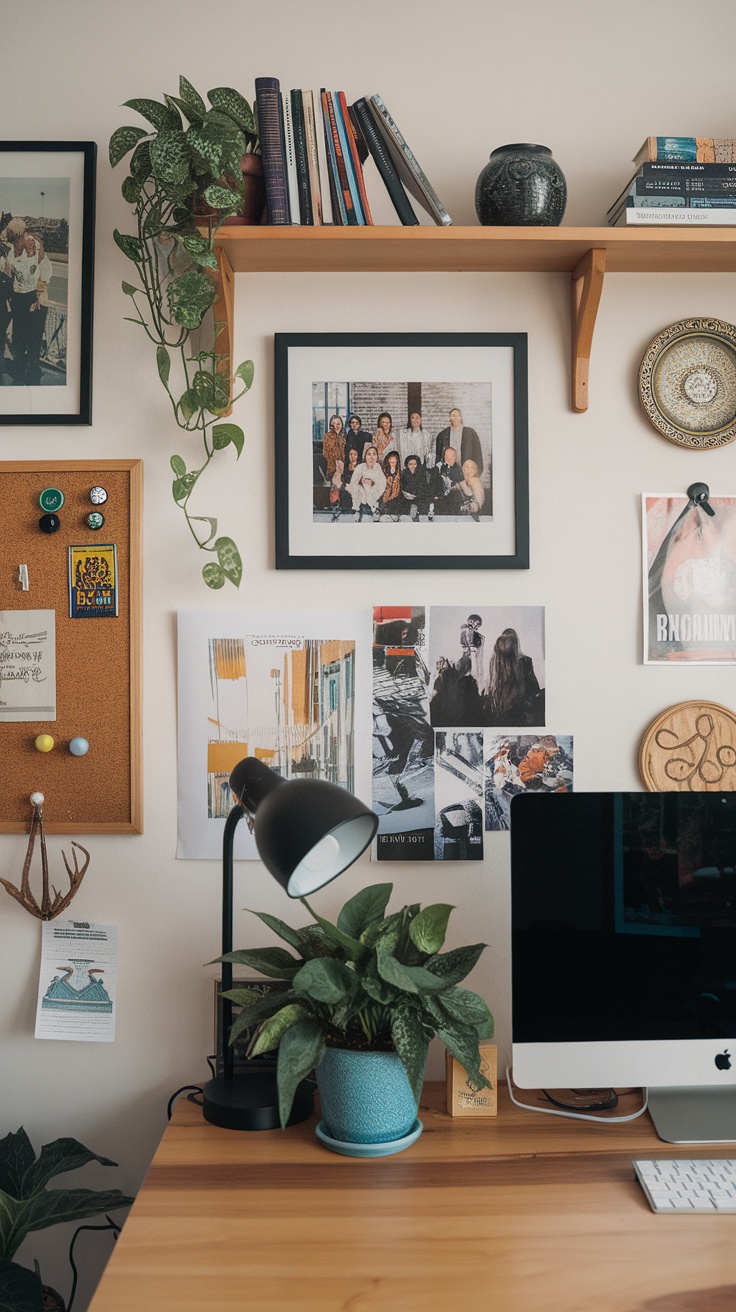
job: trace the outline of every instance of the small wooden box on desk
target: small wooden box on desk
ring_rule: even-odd
[[[479,1042],[481,1073],[490,1081],[491,1088],[475,1089],[471,1084],[461,1063],[446,1050],[446,1107],[448,1114],[454,1117],[460,1116],[488,1117],[497,1115],[497,1045],[489,1042]]]

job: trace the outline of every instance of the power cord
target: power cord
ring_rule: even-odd
[[[187,1097],[189,1101],[198,1106],[202,1106],[202,1102],[193,1096],[196,1093],[202,1094],[203,1090],[202,1086],[189,1085],[183,1086],[174,1093],[169,1100],[167,1111],[167,1120],[171,1119],[174,1105],[177,1098],[182,1094],[187,1092]]]
[[[648,1109],[648,1089],[643,1089],[643,1102],[641,1108],[635,1112],[624,1116],[600,1116],[577,1112],[559,1110],[554,1108],[536,1107],[518,1100],[514,1095],[512,1084],[511,1068],[507,1065],[505,1073],[510,1098],[513,1104],[521,1109],[537,1113],[594,1122],[604,1124],[614,1124],[628,1122],[638,1118]]]
[[[106,1225],[84,1225],[77,1228],[70,1242],[68,1256],[72,1271],[72,1283],[70,1295],[67,1304],[67,1312],[71,1312],[76,1292],[78,1280],[78,1271],[73,1257],[75,1243],[79,1234],[85,1230],[92,1230],[101,1231],[112,1230],[115,1241],[121,1229],[121,1225],[105,1214]]]

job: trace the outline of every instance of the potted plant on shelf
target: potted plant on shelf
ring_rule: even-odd
[[[164,100],[132,99],[125,104],[143,116],[149,127],[120,126],[110,138],[109,153],[113,168],[129,155],[129,172],[122,184],[122,194],[135,212],[136,234],[113,233],[116,244],[137,269],[138,285],[123,280],[122,289],[132,304],[132,322],[140,324],[155,346],[158,374],[169,398],[177,425],[187,433],[200,433],[204,451],[204,461],[192,468],[179,453],[171,457],[173,496],[199,549],[214,557],[203,566],[203,578],[210,588],[221,588],[227,580],[239,587],[243,563],[233,538],[219,535],[216,517],[191,513],[190,502],[199,480],[217,451],[233,447],[239,459],[244,443],[243,430],[235,424],[219,422],[233,403],[253,385],[253,363],[247,360],[232,372],[229,352],[217,351],[217,338],[224,325],[216,322],[208,337],[204,329],[205,317],[215,301],[217,264],[214,247],[216,232],[230,218],[243,223],[244,187],[256,159],[260,165],[255,115],[247,101],[233,88],[216,88],[208,93],[209,107],[187,79],[180,77],[178,97],[165,95]],[[236,381],[242,386],[237,395],[231,395]]]
[[[474,1088],[490,1087],[480,1068],[479,1040],[493,1035],[493,1019],[485,1001],[472,991],[458,987],[477,962],[485,944],[476,944],[442,953],[451,905],[411,905],[391,914],[385,913],[393,885],[379,884],[364,889],[346,903],[334,924],[316,914],[305,899],[301,899],[316,923],[296,930],[269,914],[254,913],[300,955],[296,956],[279,947],[235,951],[224,958],[285,982],[263,997],[241,986],[224,994],[242,1007],[231,1029],[231,1044],[243,1029],[258,1025],[251,1051],[252,1057],[278,1049],[277,1076],[281,1125],[285,1127],[297,1085],[316,1067],[323,1117],[320,1137],[331,1146],[383,1144],[393,1152],[422,1131],[416,1119],[430,1039],[436,1034],[463,1066]]]
[[[92,1152],[72,1138],[61,1138],[43,1146],[38,1160],[26,1132],[22,1128],[0,1140],[0,1308],[15,1312],[65,1312],[65,1303],[56,1291],[42,1284],[37,1264],[33,1271],[13,1261],[17,1249],[29,1233],[60,1223],[84,1219],[111,1209],[129,1206],[134,1200],[116,1189],[99,1191],[75,1188],[49,1190],[46,1186],[53,1177],[95,1161],[105,1166],[116,1166],[114,1162]]]

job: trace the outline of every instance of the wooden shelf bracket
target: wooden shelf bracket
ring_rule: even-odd
[[[215,277],[216,283],[216,295],[213,308],[215,321],[224,325],[215,339],[215,350],[224,357],[218,366],[218,372],[226,375],[229,395],[232,400],[232,378],[233,360],[232,356],[234,313],[234,272],[227,252],[222,246],[215,244],[215,251],[218,267]],[[223,414],[223,418],[232,413],[232,403]]]
[[[588,409],[588,384],[591,348],[593,335],[604,279],[606,264],[606,248],[591,248],[583,257],[573,271],[571,277],[572,323],[572,409],[579,414]]]

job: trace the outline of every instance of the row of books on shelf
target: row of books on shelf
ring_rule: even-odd
[[[373,225],[363,166],[371,159],[385,186],[402,225],[419,224],[410,196],[440,225],[449,225],[452,221],[379,95],[364,97],[349,105],[343,91],[296,89],[282,95],[278,78],[260,77],[254,82],[269,225]]]
[[[648,137],[633,160],[637,170],[607,212],[608,223],[613,226],[633,225],[656,226],[719,226],[736,224],[736,139]]]

